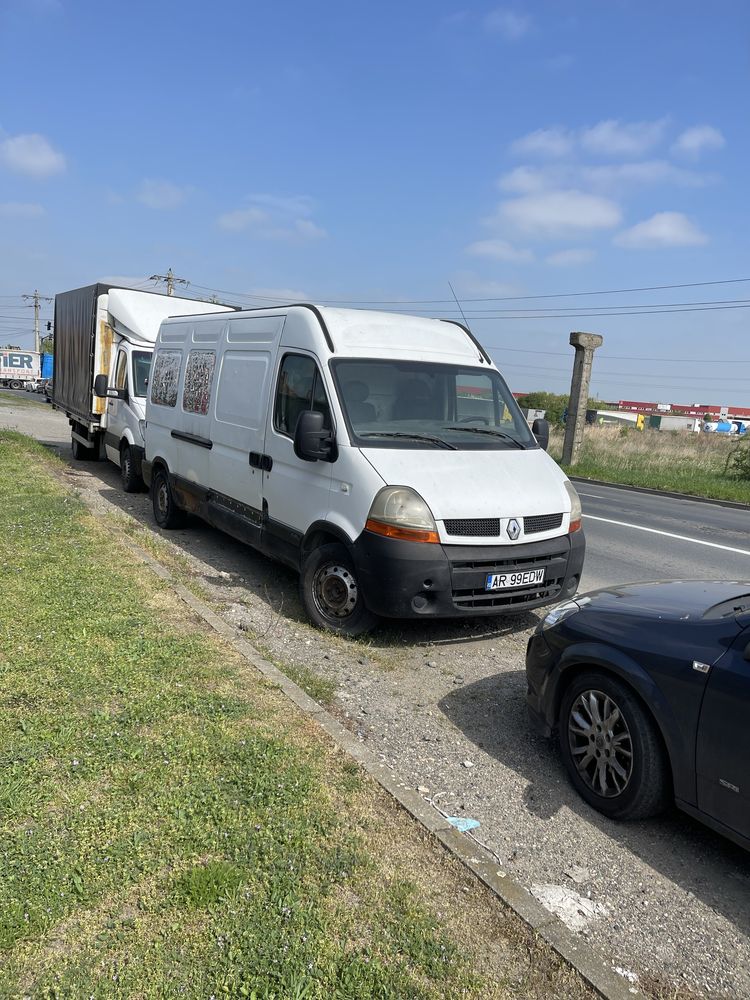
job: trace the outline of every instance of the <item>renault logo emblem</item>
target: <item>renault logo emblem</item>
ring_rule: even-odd
[[[521,528],[518,519],[512,518],[508,521],[507,530],[508,537],[512,540],[516,540],[519,536],[521,532]]]

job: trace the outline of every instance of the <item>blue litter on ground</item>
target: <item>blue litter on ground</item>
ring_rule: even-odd
[[[447,821],[461,832],[465,832],[479,827],[480,823],[478,820],[467,817],[456,817],[446,816]]]

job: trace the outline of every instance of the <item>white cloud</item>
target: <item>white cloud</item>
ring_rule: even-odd
[[[603,121],[582,131],[580,139],[582,147],[591,152],[611,156],[639,156],[660,142],[666,125],[666,119],[649,122],[626,123],[613,119]]]
[[[546,262],[551,265],[560,267],[571,266],[578,266],[592,261],[596,255],[594,251],[587,249],[567,249],[550,255],[546,258]]]
[[[511,151],[517,155],[539,154],[554,157],[562,157],[573,151],[574,139],[571,132],[558,126],[549,128],[536,130],[514,141],[511,146]]]
[[[466,253],[475,256],[480,256],[507,262],[529,262],[533,260],[533,253],[527,249],[517,248],[507,241],[502,239],[489,239],[472,243],[466,249]]]
[[[55,149],[43,135],[36,133],[29,133],[11,136],[0,139],[0,161],[9,169],[36,178],[43,178],[63,171],[67,165],[64,155]]]
[[[225,213],[219,216],[218,223],[220,228],[230,231],[241,231],[258,227],[268,221],[268,214],[255,206],[243,209],[239,209]]]
[[[136,195],[137,200],[149,207],[158,210],[172,210],[180,206],[185,200],[192,190],[190,187],[181,187],[168,181],[152,179],[144,179]]]
[[[498,186],[501,190],[521,194],[527,194],[566,187],[581,187],[599,193],[619,192],[630,188],[669,184],[685,187],[703,187],[715,181],[717,176],[678,167],[664,160],[650,160],[605,165],[587,166],[569,163],[557,163],[539,167],[527,165],[520,166],[498,178]]]
[[[715,176],[684,169],[663,160],[645,161],[583,168],[581,174],[584,181],[601,189],[620,188],[624,186],[645,186],[663,183],[673,184],[685,187],[703,187],[716,180]]]
[[[463,271],[453,277],[453,284],[457,291],[459,299],[470,296],[482,296],[499,298],[508,297],[516,297],[525,293],[526,289],[518,285],[481,277],[470,271]]]
[[[671,247],[699,246],[708,242],[708,236],[683,214],[678,212],[661,212],[621,233],[613,241],[620,246],[633,249],[643,249]]]
[[[44,209],[42,205],[35,203],[5,202],[7,203],[0,203],[0,217],[9,218],[37,218],[44,215]]]
[[[618,205],[610,199],[570,189],[546,191],[509,200],[500,204],[497,215],[491,222],[509,222],[520,231],[533,236],[559,237],[572,233],[611,228],[621,221],[621,213]]]
[[[250,231],[256,238],[297,243],[306,243],[327,237],[327,232],[310,218],[314,209],[314,202],[307,196],[282,197],[266,194],[257,194],[247,197],[245,206],[220,215],[217,221],[220,228],[235,232]]]
[[[486,15],[484,19],[484,26],[487,31],[501,36],[508,41],[517,41],[529,32],[533,21],[528,15],[520,14],[506,8],[497,8]]]
[[[696,157],[706,150],[716,150],[724,147],[726,143],[724,136],[719,130],[709,125],[702,125],[689,128],[681,133],[673,146],[673,151],[682,154],[692,157]]]

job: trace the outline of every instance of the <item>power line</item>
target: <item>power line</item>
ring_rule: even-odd
[[[705,359],[667,358],[632,356],[620,356],[603,353],[601,357],[605,360],[644,361],[651,362],[709,364],[750,364],[750,359]],[[488,351],[503,351],[515,353],[524,353],[536,355],[555,356],[573,358],[570,352],[547,351],[534,348],[521,349],[502,345],[490,346],[484,345]]]
[[[699,282],[681,283],[620,289],[610,289],[582,292],[549,293],[532,295],[470,298],[472,297],[462,297],[462,302],[481,302],[526,301],[556,298],[577,297],[618,294],[629,294],[637,292],[668,290],[683,288],[705,287],[750,282],[750,278],[736,278]],[[366,299],[362,300],[346,299],[326,299],[317,297],[313,300],[321,304],[340,305],[427,305],[454,304],[452,299],[414,300],[399,299],[391,300]],[[247,298],[286,303],[289,299],[276,296],[264,296],[253,293],[246,293],[212,288],[205,286],[195,285],[195,287],[224,294]]]
[[[599,376],[613,376],[619,378],[635,378],[664,379],[666,373],[636,372],[619,372],[604,369],[596,372],[594,377]],[[686,381],[719,381],[723,384],[731,382],[738,382],[750,385],[747,378],[726,378],[720,375],[712,376],[691,376],[680,373],[678,377]],[[570,369],[521,365],[507,364],[503,366],[512,369],[522,369],[535,372],[551,372],[566,375],[570,375]]]

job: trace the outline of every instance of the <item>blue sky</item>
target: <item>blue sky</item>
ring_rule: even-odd
[[[603,399],[750,404],[750,282],[540,300],[531,296],[710,282],[750,277],[748,88],[750,8],[746,2],[576,0],[510,4],[410,3],[176,3],[115,5],[75,0],[0,0],[0,342],[31,344],[29,312],[17,296],[38,288],[47,295],[106,277],[140,282],[169,268],[192,282],[191,292],[258,304],[284,298],[393,304],[438,315],[455,313],[448,282],[453,283],[475,333],[491,351],[515,391],[569,387],[571,329],[598,331],[606,340],[596,358],[593,389]],[[653,316],[655,306],[694,310]],[[741,308],[704,306],[722,299]]]

